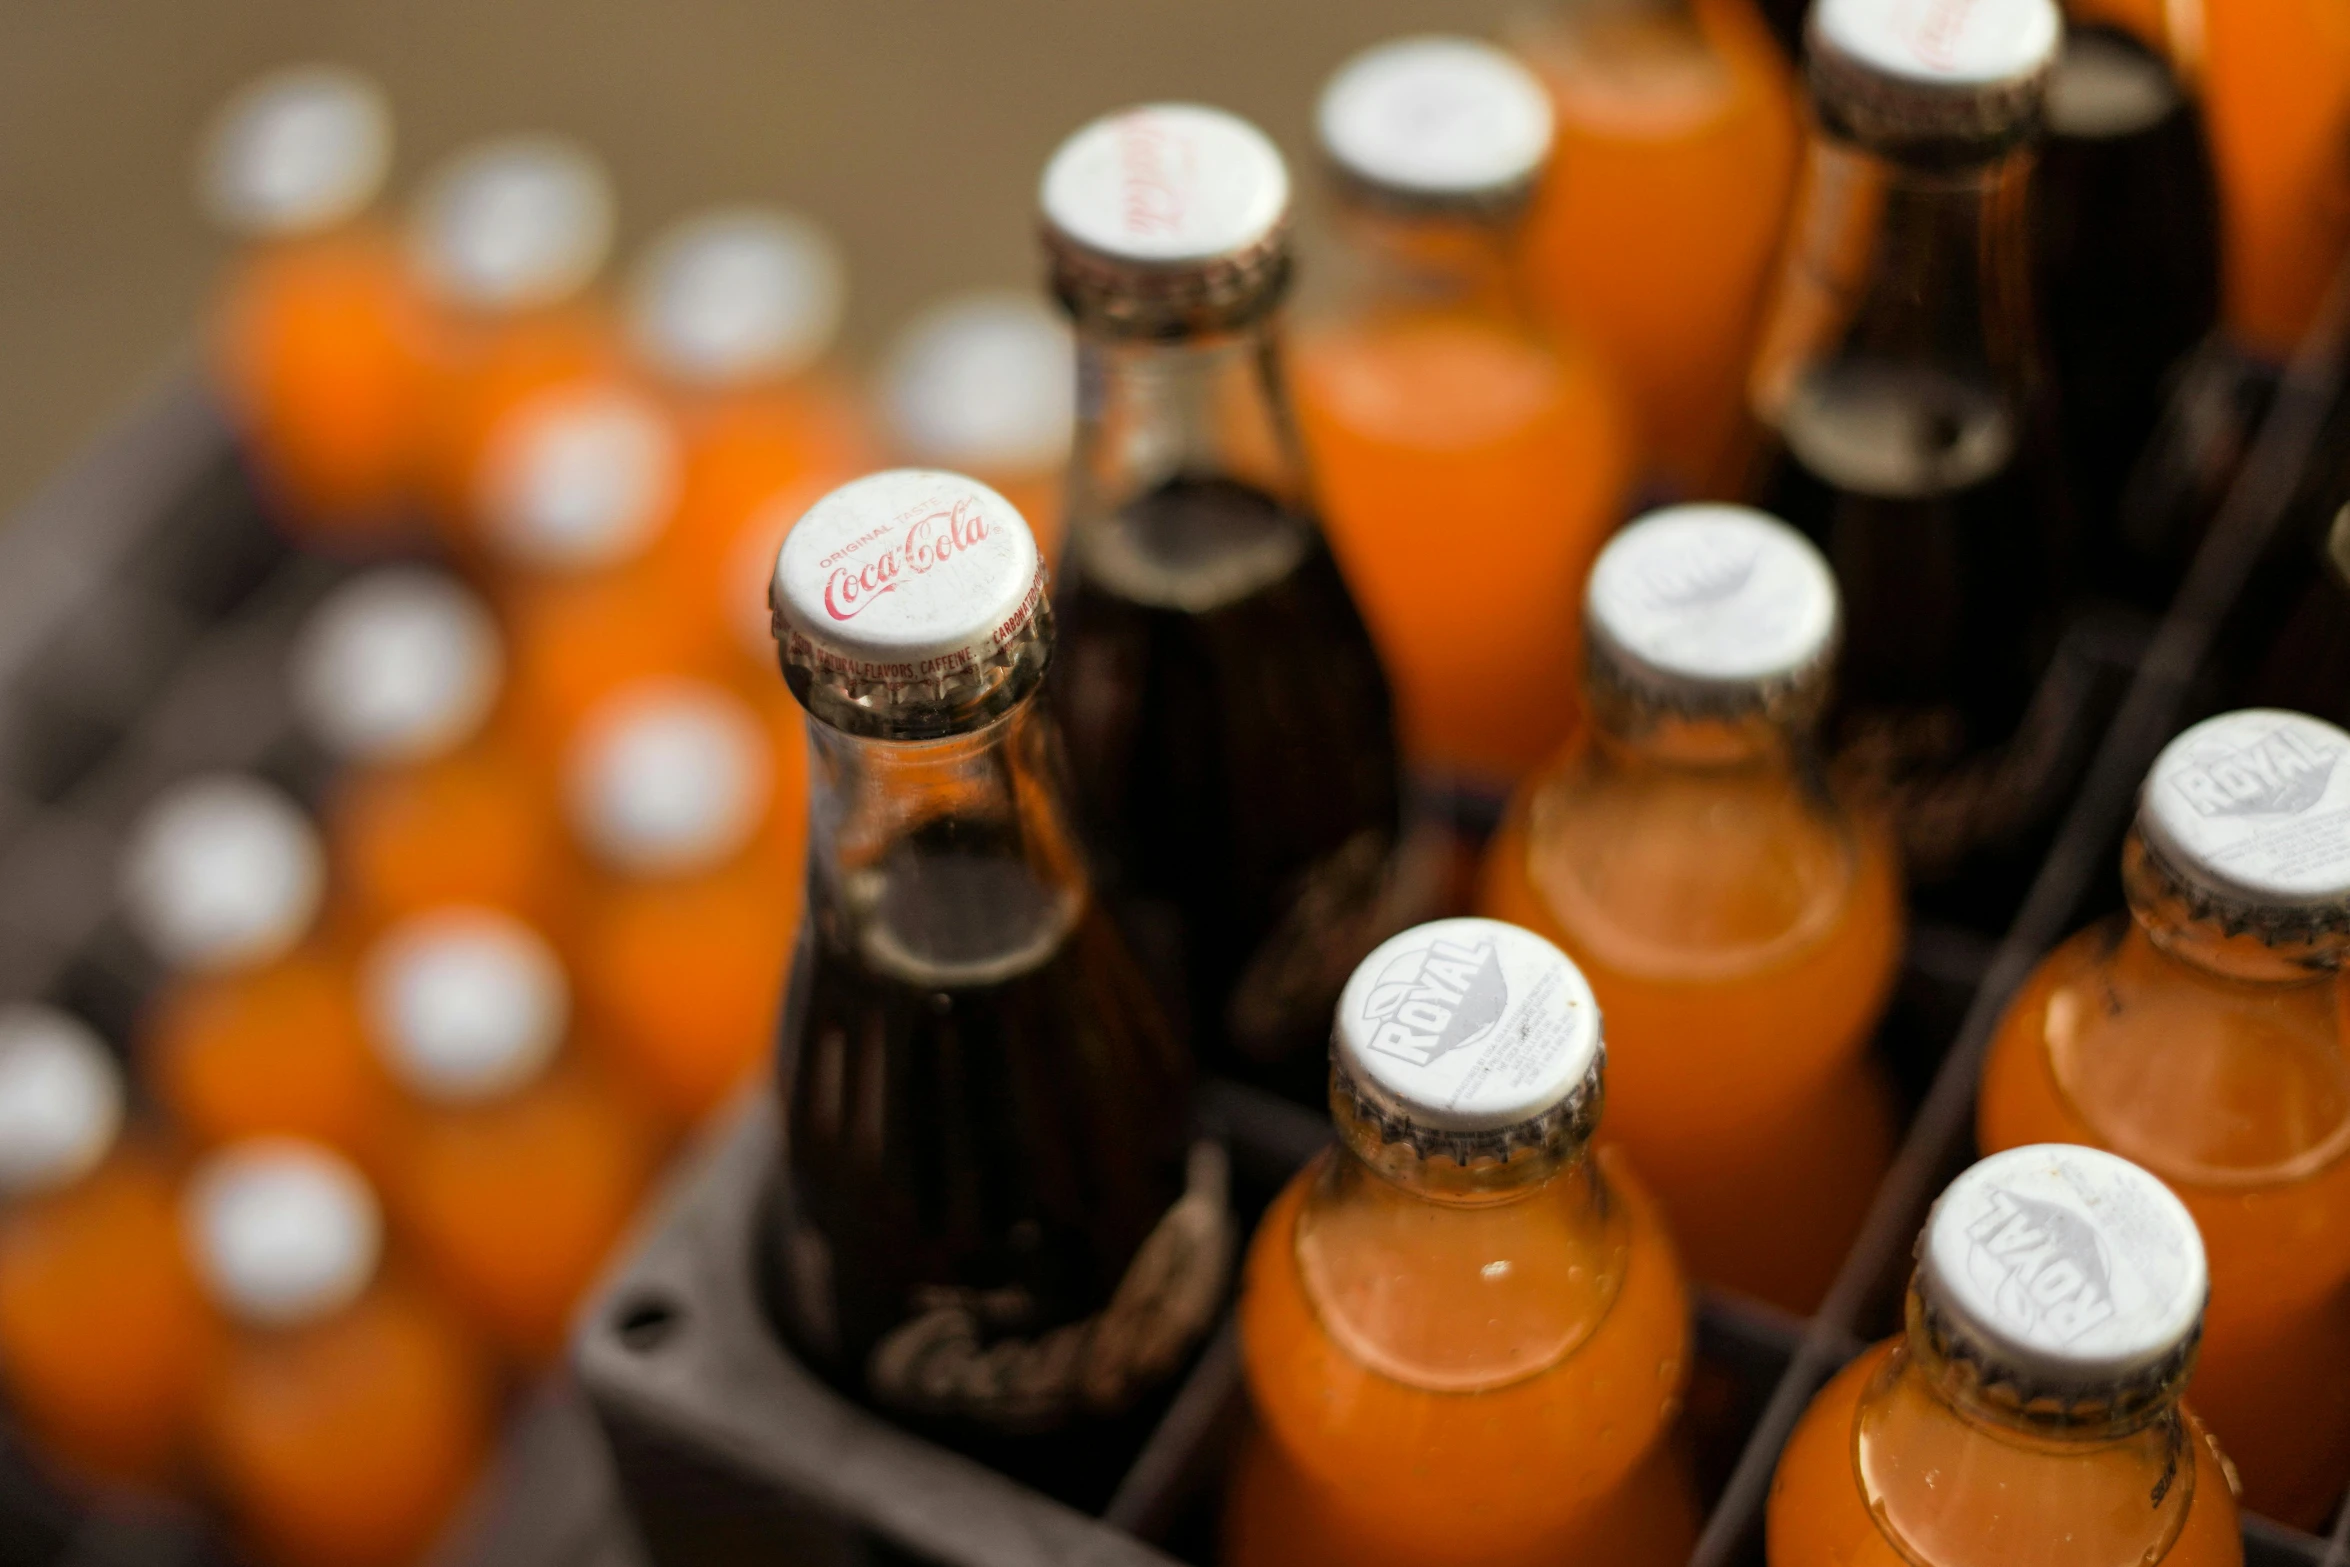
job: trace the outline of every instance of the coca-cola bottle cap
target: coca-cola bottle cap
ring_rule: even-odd
[[[850,733],[885,739],[920,739],[967,731],[1008,711],[1036,689],[1050,657],[1051,623],[1044,566],[1026,522],[1008,500],[977,480],[941,470],[897,469],[869,475],[833,491],[806,512],[783,541],[770,586],[772,619],[787,682],[813,717]]]
[[[2015,1148],[1984,1159],[1956,1178],[1938,1201],[1919,1240],[1916,1288],[1927,1326],[1945,1353],[1972,1361],[1993,1389],[2006,1385],[2019,1405],[2043,1398],[2112,1401],[2163,1389],[2182,1378],[2197,1342],[2209,1286],[2201,1235],[2187,1209],[2159,1178],[2115,1154],[2079,1145],[2047,1144]]]
[[[558,303],[582,290],[604,263],[614,236],[614,201],[608,177],[592,153],[566,137],[534,133],[484,142],[458,154],[429,175],[412,208],[411,247],[422,276],[442,297],[467,308],[495,312],[523,310]]]
[[[317,830],[298,805],[279,789],[249,775],[220,773],[190,777],[162,792],[133,823],[117,870],[124,918],[158,957],[179,970],[218,970],[267,962],[290,950],[310,930],[324,893],[325,859]]]
[[[715,210],[681,221],[656,238],[632,274],[627,326],[644,360],[675,380],[711,386],[787,376],[807,367],[827,351],[839,327],[846,301],[846,265],[832,236],[810,219],[781,209],[747,206]]]
[[[659,679],[628,687],[598,707],[585,721],[568,761],[568,806],[577,834],[601,863],[636,875],[678,875],[723,864],[749,845],[765,814],[772,784],[770,755],[758,717],[742,699],[718,686],[688,679]]]
[[[1600,553],[1588,584],[1586,608],[1587,678],[1643,701],[1689,713],[1731,714],[1769,710],[1796,694],[1816,693],[1829,673],[1839,636],[1840,601],[1832,570],[1816,548],[1798,532],[1765,513],[1732,504],[1692,504],[1652,511],[1620,531]]]
[[[1904,146],[2001,144],[2036,125],[2048,79],[2063,42],[2063,21],[2055,0],[1820,0],[1811,11],[1805,56],[1813,92],[1826,119],[1865,143],[1896,151]]]
[[[486,605],[465,585],[432,568],[402,565],[372,569],[337,588],[312,611],[298,635],[288,663],[293,704],[308,732],[338,759],[360,763],[399,763],[445,754],[477,733],[495,701],[503,678],[503,656],[494,618]]]
[[[1597,1112],[1603,1054],[1600,1010],[1587,981],[1569,957],[1543,938],[1507,922],[1456,917],[1419,926],[1388,939],[1359,964],[1340,997],[1333,1028],[1334,1081],[1359,1111],[1379,1124],[1383,1141],[1407,1143],[1429,1154],[1448,1153],[1461,1163],[1588,1132]]]
[[[883,379],[885,410],[896,444],[913,460],[1004,474],[1058,470],[1065,462],[1073,439],[1076,373],[1073,340],[1065,322],[1027,294],[980,292],[959,296],[926,310],[901,332],[889,353]]]
[[[1529,193],[1549,154],[1554,124],[1548,95],[1533,74],[1504,51],[1478,40],[1428,35],[1394,41],[1356,55],[1333,76],[1320,98],[1317,125],[1322,147],[1344,176],[1380,196],[1413,203],[1457,204],[1517,199]]]
[[[321,1146],[297,1139],[270,1137],[233,1144],[209,1157],[193,1171],[183,1199],[182,1224],[199,1277],[218,1306],[236,1320],[259,1327],[291,1327],[326,1318],[358,1298],[374,1277],[381,1251],[382,1223],[379,1204],[363,1176],[343,1157]]]
[[[384,92],[370,79],[342,67],[314,63],[275,71],[244,86],[216,113],[200,145],[197,180],[204,209],[215,222],[236,233],[265,238],[315,232],[352,218],[377,198],[389,171],[393,142],[392,116]]]
[[[2217,913],[2255,919],[2262,914],[2313,915],[2330,924],[2350,918],[2350,733],[2305,714],[2273,709],[2246,709],[2209,718],[2176,737],[2158,756],[2142,787],[2138,816],[2141,839],[2155,858],[2192,896],[2216,906]]]
[[[666,525],[676,502],[683,464],[677,437],[662,409],[648,398],[621,385],[573,384],[537,396],[513,411],[493,430],[482,465],[476,502],[490,544],[512,564],[545,571],[581,571],[616,565],[643,555]]]
[[[122,1121],[124,1096],[120,1070],[100,1038],[78,1019],[48,1006],[21,1003],[0,1006],[0,1196],[18,1197],[65,1187],[95,1167],[113,1146]]]
[[[503,1096],[539,1077],[556,1051],[568,1025],[570,996],[559,960],[547,941],[518,919],[490,908],[452,907],[409,918],[381,937],[366,959],[363,981],[371,1034],[384,1061],[402,1085],[425,1100],[470,1104]]]

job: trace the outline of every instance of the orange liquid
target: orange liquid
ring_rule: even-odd
[[[1408,755],[1420,765],[1508,782],[1555,750],[1574,720],[1583,580],[1617,516],[1632,469],[1624,417],[1603,371],[1581,353],[1557,354],[1473,315],[1429,315],[1358,322],[1305,340],[1296,362],[1295,405],[1315,464],[1328,534],[1382,654],[1394,689]]]
[[[413,1290],[391,1282],[321,1324],[245,1339],[230,1351],[206,1398],[201,1427],[212,1481],[259,1558],[280,1567],[409,1567],[430,1546],[468,1491],[487,1454],[492,1414],[485,1368],[440,1308]]]
[[[530,758],[551,789],[560,787],[559,772],[573,736],[589,713],[624,686],[655,676],[686,675],[720,679],[740,661],[722,662],[713,629],[652,572],[624,570],[516,583],[506,597],[507,642],[513,658],[505,730],[516,754]]]
[[[1774,1477],[1767,1513],[1767,1558],[1771,1567],[2052,1567],[2100,1567],[2136,1559],[2135,1548],[2099,1531],[2100,1518],[2078,1505],[2082,1496],[2102,1489],[2098,1468],[2115,1455],[2087,1454],[2055,1463],[1977,1431],[1956,1414],[1932,1427],[1940,1450],[1900,1453],[1903,1464],[1939,1470],[1964,1484],[1996,1486],[2005,1507],[1954,1509],[1934,1539],[1909,1538],[1917,1554],[1905,1554],[1889,1539],[1872,1513],[1857,1473],[1861,1399],[1899,1339],[1878,1344],[1844,1369],[1818,1394],[1792,1435]],[[2236,1567],[2243,1559],[2236,1508],[2216,1449],[2189,1412],[2195,1487],[2183,1528],[2158,1560],[2165,1567]]]
[[[2212,1280],[2203,1347],[2189,1394],[2239,1467],[2248,1508],[2305,1528],[2319,1528],[2350,1475],[2350,1157],[2350,1063],[2343,1060],[2345,982],[2329,978],[2292,986],[2254,985],[2182,971],[2134,927],[2118,940],[2110,925],[2080,933],[2047,957],[2013,1002],[1987,1057],[1978,1109],[1978,1139],[1986,1152],[2042,1141],[2081,1143],[2113,1150],[2159,1174],[2191,1210],[2203,1235]]]
[[[481,553],[476,500],[486,457],[502,424],[527,402],[556,387],[607,378],[618,373],[618,352],[607,321],[593,306],[573,304],[502,320],[451,319],[440,323],[427,380],[428,411],[423,427],[419,466],[423,493],[453,547],[468,557]]]
[[[427,319],[396,243],[370,229],[258,248],[241,262],[219,307],[215,328],[215,366],[224,394],[263,481],[282,502],[278,520],[305,540],[322,543],[378,537],[397,527],[420,416]]]
[[[1409,1347],[1514,1368],[1495,1384],[1438,1391],[1384,1374],[1338,1341],[1303,1281],[1296,1231],[1300,1205],[1322,1165],[1308,1166],[1265,1216],[1250,1250],[1239,1317],[1245,1366],[1263,1436],[1242,1454],[1226,1522],[1228,1567],[1373,1567],[1445,1561],[1495,1567],[1682,1563],[1696,1537],[1695,1503],[1671,1455],[1668,1431],[1688,1373],[1688,1298],[1678,1264],[1649,1200],[1612,1159],[1606,1167],[1617,1211],[1609,1229],[1623,1249],[1619,1293],[1563,1359],[1526,1354],[1513,1336],[1525,1325],[1506,1313],[1480,1318],[1480,1302],[1465,1298],[1457,1316],[1414,1324],[1439,1341]],[[1362,1279],[1429,1269],[1476,1279],[1487,1258],[1502,1257],[1534,1295],[1577,1288],[1575,1268],[1592,1264],[1543,1227],[1540,1200],[1484,1209],[1471,1224],[1413,1222],[1351,1243],[1383,1248],[1358,1271]],[[1377,1320],[1376,1286],[1349,1309]],[[1417,1216],[1453,1221],[1461,1214],[1421,1208]]]
[[[410,766],[364,772],[345,779],[325,813],[336,883],[362,940],[403,918],[447,904],[481,905],[516,913],[546,928],[561,928],[568,859],[556,805],[540,778],[498,747],[481,745]]]
[[[1695,1276],[1806,1313],[1826,1290],[1890,1161],[1897,1133],[1887,1091],[1864,1052],[1898,964],[1904,928],[1891,853],[1874,832],[1847,837],[1809,811],[1783,780],[1654,771],[1634,786],[1582,793],[1551,822],[1539,784],[1515,808],[1487,854],[1479,911],[1541,933],[1570,954],[1589,980],[1605,1018],[1608,1052],[1606,1137],[1629,1148],[1645,1182],[1659,1195]]]
[[[1528,63],[1547,80],[1557,118],[1552,160],[1525,237],[1528,281],[1546,315],[1609,359],[1638,413],[1642,446],[1673,484],[1693,494],[1727,494],[1734,485],[1746,368],[1795,175],[1800,140],[1787,71],[1748,0],[1697,0],[1695,32],[1634,20],[1595,32],[1581,48],[1562,26],[1523,42]]]
[[[0,1217],[0,1375],[11,1411],[46,1455],[77,1471],[102,1479],[153,1486],[174,1478],[216,1340],[182,1246],[174,1187],[164,1163],[142,1149],[124,1149],[71,1187],[30,1199]]]

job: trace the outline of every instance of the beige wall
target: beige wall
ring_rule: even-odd
[[[318,56],[378,73],[400,111],[402,177],[474,134],[544,125],[585,136],[609,157],[622,193],[627,238],[703,201],[751,196],[797,203],[837,228],[856,266],[850,346],[862,349],[931,293],[971,282],[1027,283],[1033,275],[1028,209],[1035,169],[1058,135],[1103,108],[1145,97],[1192,96],[1255,115],[1295,156],[1303,149],[1315,83],[1348,50],[1404,30],[1489,29],[1513,0],[646,0],[208,0],[15,0],[0,27],[0,505],[14,504],[107,420],[198,321],[218,251],[188,202],[188,141],[211,105],[240,79],[266,66]]]

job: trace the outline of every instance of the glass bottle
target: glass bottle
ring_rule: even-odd
[[[1834,667],[1842,612],[1826,561],[1791,528],[1742,507],[1684,505],[1649,514],[1610,541],[1591,577],[1586,608],[1585,727],[1558,762],[1523,787],[1488,851],[1480,911],[1545,934],[1570,954],[1588,978],[1609,1020],[1609,1136],[1625,1146],[1671,1217],[1695,1276],[1806,1313],[1818,1303],[1862,1222],[1897,1138],[1891,1100],[1866,1048],[1897,971],[1904,926],[1894,856],[1881,823],[1848,808],[1825,782],[1814,735]]]
[[[2092,1149],[2043,1145],[2015,1149],[1978,1162],[1945,1190],[1921,1236],[1903,1333],[1863,1353],[1817,1395],[1784,1450],[1769,1498],[1766,1528],[1769,1567],[2005,1567],[2025,1561],[2050,1567],[2238,1567],[2244,1552],[2226,1460],[2179,1396],[2194,1363],[2207,1277],[2193,1218],[2151,1175],[2122,1159]]]
[[[2159,1174],[2196,1217],[2209,1253],[2212,1293],[2192,1396],[2238,1465],[2248,1507],[2302,1528],[2320,1527],[2350,1468],[2350,1061],[2345,1055],[2343,956],[2350,948],[2350,735],[2304,715],[2256,708],[2222,715],[2191,728],[2168,745],[2149,773],[2121,863],[2129,913],[2083,931],[2048,955],[2012,1001],[1987,1055],[1978,1104],[1978,1140],[1987,1150],[2055,1139],[2109,1148]]]
[[[1452,919],[1417,927],[1382,944],[1351,977],[1334,1017],[1329,1098],[1340,1141],[1296,1176],[1268,1212],[1252,1242],[1240,1313],[1241,1351],[1259,1431],[1242,1452],[1227,1512],[1225,1561],[1235,1567],[1381,1566],[1451,1560],[1506,1567],[1573,1561],[1599,1567],[1679,1567],[1695,1541],[1696,1507],[1669,1433],[1690,1368],[1688,1297],[1673,1245],[1652,1202],[1613,1152],[1593,1154],[1601,1106],[1601,1014],[1575,966],[1541,937],[1494,920]]]
[[[1574,721],[1579,589],[1632,480],[1630,415],[1596,356],[1577,344],[1545,342],[1522,307],[1513,261],[1527,205],[1548,155],[1551,115],[1540,81],[1497,48],[1467,39],[1421,36],[1377,47],[1344,65],[1324,90],[1317,123],[1337,184],[1337,221],[1352,263],[1347,289],[1300,332],[1292,382],[1300,425],[1319,481],[1331,541],[1392,677],[1407,758],[1424,777],[1496,793],[1555,750]]]
[[[895,469],[859,480],[822,499],[789,533],[771,591],[786,680],[812,720],[808,901],[778,1045],[787,1154],[776,1169],[768,1261],[779,1325],[813,1370],[888,1414],[1082,1506],[1100,1506],[1222,1298],[1232,1248],[1220,1148],[1186,1141],[1188,1062],[1094,890],[1064,799],[1058,729],[1038,696],[1054,647],[1044,568],[1018,512],[978,482],[943,472]]]
[[[1206,1061],[1313,1101],[1329,1008],[1356,958],[1403,922],[1388,909],[1402,801],[1389,691],[1374,646],[1320,530],[1284,396],[1274,317],[1290,276],[1288,172],[1255,127],[1213,109],[1165,104],[1105,117],[1065,141],[1044,173],[1042,200],[1055,287],[1079,334],[1079,425],[1055,607],[1065,649],[1052,689],[1106,888]]]
[[[1847,657],[1828,733],[1843,761],[1892,793],[1903,852],[1914,883],[1942,883],[1971,858],[2009,846],[2053,806],[2071,713],[2031,710],[2038,678],[2053,649],[2067,544],[2061,486],[2045,423],[2045,376],[2029,305],[2025,214],[2043,90],[2062,35],[2052,0],[1989,0],[1971,7],[1915,7],[1896,0],[1822,0],[1812,13],[1807,60],[1815,118],[1788,249],[1748,391],[1767,444],[1750,490],[1755,504],[1804,530],[1832,561],[1844,596]]]

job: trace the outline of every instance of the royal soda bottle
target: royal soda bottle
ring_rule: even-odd
[[[1044,568],[1017,510],[978,482],[944,472],[896,469],[853,482],[819,501],[788,535],[771,587],[785,678],[809,715],[812,758],[808,900],[778,1047],[786,1152],[776,1171],[766,1252],[780,1327],[809,1365],[857,1398],[1080,1505],[1099,1506],[1223,1295],[1232,1245],[1221,1150],[1186,1133],[1188,1064],[1147,982],[1096,898],[1064,792],[1057,726],[1039,697],[1055,639]]]

